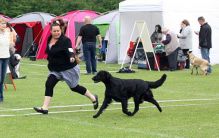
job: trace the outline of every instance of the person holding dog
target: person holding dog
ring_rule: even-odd
[[[83,86],[79,85],[80,71],[80,69],[74,57],[75,56],[73,50],[71,42],[71,40],[63,34],[62,30],[64,24],[60,24],[62,23],[56,19],[51,25],[51,36],[48,38],[46,52],[48,56],[47,58],[48,62],[49,75],[45,84],[45,96],[43,106],[39,108],[38,107],[34,107],[34,111],[44,114],[48,114],[48,110],[49,104],[53,96],[53,90],[56,85],[59,81],[65,81],[71,90],[87,97],[93,102],[93,105],[94,109],[98,109],[98,99],[97,95],[93,95],[90,91]]]
[[[76,42],[76,48],[78,49],[81,42],[82,40],[83,47],[83,51],[86,67],[87,75],[91,74],[91,73],[95,74],[97,72],[96,67],[96,37],[98,38],[99,44],[99,48],[103,47],[102,46],[102,39],[99,30],[96,26],[91,24],[91,17],[87,16],[84,19],[84,21],[85,25],[81,27],[79,35]]]
[[[210,25],[206,22],[204,17],[202,16],[200,17],[198,17],[198,21],[200,25],[200,30],[199,32],[195,32],[198,36],[199,34],[199,47],[201,51],[201,54],[202,58],[206,60],[210,63],[210,58],[209,56],[210,52],[210,48],[212,48],[212,31]],[[211,66],[209,66],[208,71],[207,69],[208,74],[212,72]]]
[[[187,57],[186,62],[185,68],[188,69],[190,68],[190,62],[188,54],[188,51],[192,50],[192,32],[189,21],[185,19],[181,22],[181,25],[180,34],[177,35],[177,36],[179,39],[180,48],[183,50],[183,54]]]

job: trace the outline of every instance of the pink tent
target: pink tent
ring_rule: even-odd
[[[68,22],[68,23],[65,35],[69,37],[70,38],[72,43],[72,47],[75,48],[75,40],[78,34],[80,29],[83,24],[83,20],[85,16],[89,16],[93,19],[97,17],[99,14],[97,12],[88,10],[75,10],[77,11],[72,11],[59,16],[56,18],[62,18],[63,20]],[[50,33],[50,24],[48,24],[44,29],[42,35],[41,41],[39,45],[39,49],[36,56],[37,59],[44,59],[48,56],[45,53],[45,51],[47,43],[47,38],[49,37]]]

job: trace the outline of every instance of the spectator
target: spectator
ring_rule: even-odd
[[[159,24],[155,26],[155,31],[153,33],[150,38],[151,38],[151,42],[154,43],[161,43],[162,39],[162,30],[160,25]]]
[[[100,33],[98,28],[95,26],[91,24],[91,18],[88,16],[86,16],[84,20],[85,25],[81,27],[79,35],[76,42],[76,47],[77,49],[79,45],[82,40],[83,47],[83,51],[84,57],[86,64],[86,69],[87,73],[85,74],[91,74],[91,71],[94,75],[97,72],[96,67],[96,57],[95,59],[96,53],[96,37],[98,38],[99,42],[99,48],[103,47],[102,46],[102,41]]]
[[[2,18],[0,18],[0,102],[3,102],[4,96],[3,98],[3,93],[4,81],[7,69],[7,67],[10,55],[9,50],[9,48],[15,45],[14,43],[13,36],[13,35],[10,30],[7,26],[7,22]]]
[[[198,18],[198,21],[200,25],[200,30],[199,32],[195,32],[198,36],[199,34],[199,47],[201,51],[201,55],[203,59],[206,59],[210,64],[210,48],[212,48],[212,31],[210,25],[206,22],[204,17],[202,16]],[[213,72],[212,71],[211,67],[210,65],[207,71],[209,73]]]
[[[188,54],[189,49],[190,50],[192,50],[192,32],[189,21],[187,20],[183,20],[181,23],[180,35],[179,33],[177,36],[179,39],[180,48],[183,50],[183,54],[187,57],[186,62],[185,68],[188,69],[190,68],[190,62]]]
[[[165,50],[168,60],[169,66],[169,70],[172,71],[173,71],[177,69],[177,56],[179,48],[179,44],[177,36],[175,33],[166,28],[163,28],[162,31],[162,33],[166,35],[166,39],[161,42],[165,45]]]
[[[48,110],[49,104],[53,95],[53,89],[57,83],[61,80],[65,81],[72,91],[74,91],[89,98],[93,103],[94,109],[98,109],[98,99],[97,95],[94,95],[89,92],[85,87],[79,85],[80,71],[79,66],[78,66],[74,56],[73,49],[71,44],[71,40],[62,33],[62,30],[63,26],[61,26],[59,21],[54,21],[51,25],[51,36],[48,38],[46,52],[48,55],[47,59],[48,61],[48,68],[50,72],[49,73],[45,86],[46,86],[44,102],[42,108],[34,107],[34,111],[44,114],[48,114]]]

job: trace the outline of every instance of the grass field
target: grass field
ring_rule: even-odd
[[[91,117],[97,112],[93,110],[91,103],[87,98],[72,92],[70,90],[64,82],[60,82],[56,87],[50,110],[49,115],[42,115],[35,113],[31,108],[35,106],[41,106],[44,98],[44,85],[48,72],[46,65],[48,62],[43,60],[34,62],[24,58],[21,64],[21,75],[27,75],[27,78],[22,80],[15,80],[17,91],[14,91],[12,86],[8,84],[8,89],[4,94],[5,98],[3,103],[0,103],[0,122],[1,138],[75,138],[124,138],[219,138],[219,65],[213,66],[213,72],[210,76],[190,75],[190,70],[171,72],[167,71],[163,72],[140,70],[135,69],[136,73],[128,74],[111,73],[115,76],[122,78],[138,78],[146,80],[157,80],[165,72],[168,76],[167,80],[162,87],[154,90],[154,95],[163,109],[162,114],[150,103],[143,103],[139,112],[133,117],[128,117],[122,113],[120,104],[111,104],[108,109],[96,120]],[[86,70],[83,62],[80,66],[82,72],[81,77],[80,84],[86,86],[91,92],[99,95],[100,104],[102,102],[105,89],[103,83],[94,84],[91,79],[92,75],[88,76],[82,74]],[[119,70],[120,66],[116,64],[108,64],[98,63],[98,70],[106,70],[114,72]],[[129,108],[134,108],[131,102]],[[134,101],[131,98],[130,102]]]

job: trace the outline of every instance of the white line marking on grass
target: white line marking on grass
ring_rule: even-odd
[[[161,100],[157,101],[160,103],[165,102],[163,103],[168,102],[181,102],[194,101],[210,101],[219,100],[219,98],[214,98],[216,99],[186,99],[172,100]]]
[[[0,119],[2,117],[15,117],[17,115],[0,115]]]
[[[103,124],[91,123],[83,121],[78,121],[76,122],[70,119],[63,118],[61,117],[50,116],[48,117],[52,119],[59,120],[69,122],[71,122],[75,124],[76,123],[83,126],[91,126],[95,127],[104,128],[108,130],[113,130],[126,132],[127,135],[127,131],[129,133],[135,134],[138,133],[144,135],[142,136],[147,135],[152,135],[157,137],[158,136],[163,138],[164,137],[168,138],[172,137],[177,138],[182,138],[184,137],[172,136],[169,134],[165,134],[157,132],[158,131],[153,132],[149,130],[143,130],[136,128],[132,128],[122,127],[124,128],[117,126],[105,125]]]
[[[161,103],[165,103],[176,102],[180,102],[195,101],[212,101],[219,100],[219,99],[215,98],[217,99],[187,99],[171,100],[160,100],[157,102]],[[61,108],[76,107],[84,107],[93,106],[93,104],[81,104],[79,105],[71,105],[55,106],[50,106],[50,109],[57,108]],[[0,112],[4,112],[15,111],[20,111],[31,110],[34,108],[16,108],[14,109],[6,109],[0,110]],[[111,103],[114,105],[119,105],[122,103],[114,102],[116,103]],[[129,102],[129,104],[133,104],[135,102]],[[146,101],[145,103],[147,103]]]
[[[197,106],[202,106],[211,105],[215,105],[219,104],[219,103],[210,103],[208,104],[183,104],[173,105],[161,106],[162,108],[175,107],[182,107]],[[66,113],[70,113],[85,112],[97,112],[94,110],[70,110],[66,111],[63,111],[49,112],[49,114],[55,114]],[[24,116],[30,116],[37,115],[41,115],[41,113],[28,113],[26,114],[9,114],[5,115],[5,114],[0,115],[0,118],[3,117],[1,118],[5,117],[9,117]],[[112,108],[110,109],[106,109],[107,111],[120,110],[123,108]],[[154,106],[148,106],[144,107],[140,107],[140,109],[153,108],[157,108]],[[132,109],[134,108],[129,108]]]
[[[36,66],[43,67],[41,66],[45,67],[48,65],[36,64],[24,63],[20,63],[22,64],[34,66]]]
[[[45,66],[46,68],[47,64],[37,64],[27,63],[21,62],[21,64],[34,66],[38,66],[42,67],[40,66]],[[106,68],[119,69],[121,67],[115,67],[107,66]],[[78,65],[81,67],[85,67],[85,65]]]

